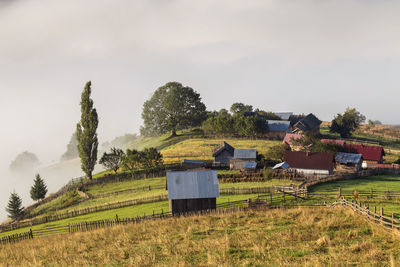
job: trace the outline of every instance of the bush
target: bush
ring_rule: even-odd
[[[273,177],[273,173],[272,169],[265,169],[263,172],[263,176],[265,180],[271,180]]]

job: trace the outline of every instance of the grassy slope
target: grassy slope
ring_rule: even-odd
[[[398,235],[390,234],[377,226],[370,224],[349,210],[339,208],[321,209],[299,209],[263,211],[255,212],[168,219],[161,221],[151,221],[135,225],[121,226],[84,233],[31,240],[4,247],[0,252],[0,263],[12,265],[33,266],[53,266],[57,265],[80,266],[84,265],[143,266],[295,266],[341,266],[356,265],[383,266],[393,265],[399,260],[400,240]]]

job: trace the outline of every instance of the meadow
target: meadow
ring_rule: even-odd
[[[380,266],[394,266],[399,263],[400,239],[398,233],[389,233],[378,226],[369,223],[348,209],[338,207],[334,208],[303,208],[240,212],[227,214],[165,219],[124,226],[119,226],[81,233],[29,240],[15,244],[2,247],[0,251],[0,262],[10,265],[35,266],[82,266],[103,264],[113,266],[258,266],[342,266],[357,265]]]

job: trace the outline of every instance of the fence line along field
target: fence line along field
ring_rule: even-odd
[[[351,210],[337,208],[297,208],[293,209],[244,212],[167,219],[160,221],[149,221],[144,223],[101,229],[89,232],[66,235],[61,238],[56,236],[30,240],[3,247],[0,251],[0,262],[6,262],[10,265],[20,265],[24,266],[63,265],[75,266],[103,264],[108,265],[129,265],[133,266],[166,265],[209,265],[213,266],[224,265],[262,265],[267,262],[272,265],[286,264],[292,266],[351,265],[355,263],[382,266],[394,264],[399,258],[400,242],[399,235],[391,235],[377,226],[370,224]]]

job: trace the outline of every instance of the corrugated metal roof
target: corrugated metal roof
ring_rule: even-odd
[[[279,117],[283,120],[289,120],[290,116],[294,115],[293,114],[293,112],[275,112],[274,114]]]
[[[267,120],[268,126],[268,130],[271,132],[290,132],[290,121],[271,120],[270,120]]]
[[[362,155],[360,154],[355,154],[349,153],[339,152],[336,154],[335,161],[340,163],[343,164],[359,164],[361,161],[362,163]]]
[[[257,155],[257,151],[254,149],[235,149],[234,152],[234,158],[237,159],[256,159]]]
[[[242,166],[243,166],[244,169],[256,169],[257,165],[257,162],[244,162]]]
[[[271,169],[278,169],[283,168],[281,169],[286,169],[290,168],[290,165],[288,163],[284,162],[277,164]]]
[[[219,197],[219,187],[218,182],[217,171],[213,170],[204,170],[200,171],[187,171],[167,172],[168,199],[185,199],[208,198],[214,198]]]

